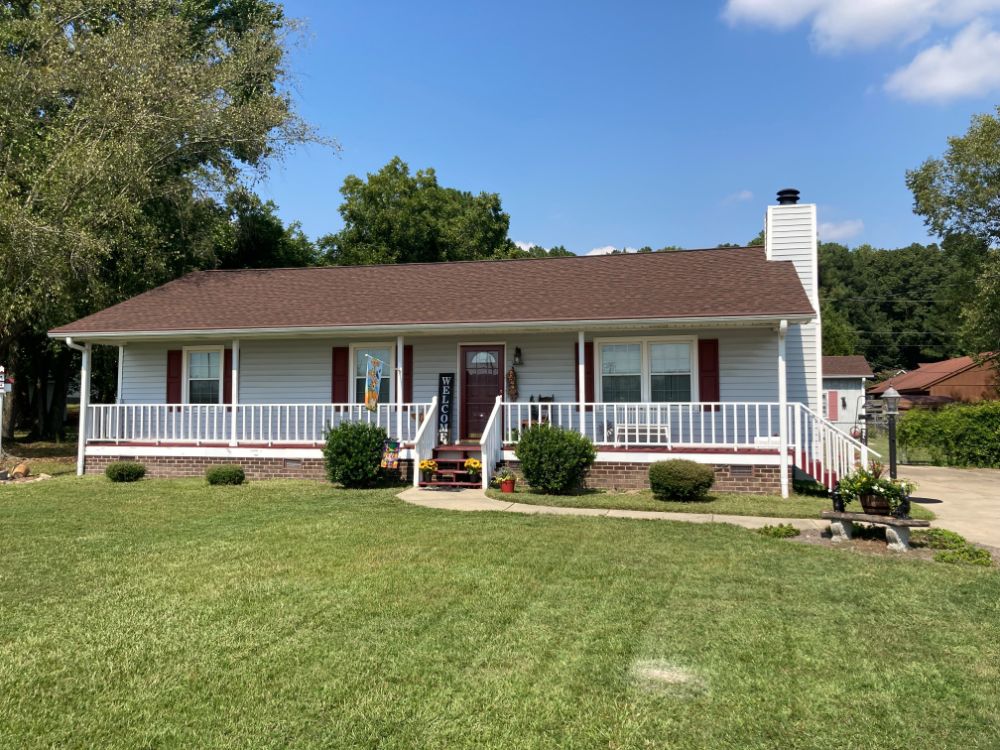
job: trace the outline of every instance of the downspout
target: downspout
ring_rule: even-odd
[[[779,402],[779,464],[781,496],[787,499],[789,494],[788,470],[789,466],[788,453],[788,430],[789,426],[788,415],[787,392],[786,343],[786,336],[788,328],[787,320],[782,320],[778,329],[778,380]]]
[[[85,467],[85,449],[88,424],[88,416],[91,372],[91,344],[80,345],[73,342],[72,337],[65,337],[65,344],[70,348],[81,352],[80,405],[78,436],[77,476],[83,476]]]

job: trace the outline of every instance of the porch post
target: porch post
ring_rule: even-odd
[[[82,348],[81,357],[80,400],[78,451],[77,464],[77,476],[83,476],[85,469],[85,449],[87,437],[91,378],[91,363],[92,345],[88,343]]]
[[[782,320],[779,325],[778,332],[778,381],[779,403],[779,465],[781,494],[784,499],[789,497],[788,467],[788,419],[787,396],[786,346],[787,320]]]
[[[404,340],[402,335],[397,336],[396,351],[396,366],[395,370],[396,380],[395,391],[396,389],[396,435],[398,440],[402,442],[403,430],[402,432],[403,412],[403,379]]]
[[[586,409],[584,403],[586,399],[585,366],[585,336],[584,331],[578,331],[577,354],[577,376],[579,400],[578,408],[579,410],[579,428],[581,435],[586,435],[585,418]]]
[[[230,375],[231,379],[231,391],[232,395],[231,412],[231,431],[229,445],[234,448],[238,445],[237,436],[239,393],[240,347],[240,339],[234,339],[232,343],[231,371]]]
[[[123,365],[124,346],[121,344],[118,348],[117,377],[116,404],[121,404],[122,402]]]

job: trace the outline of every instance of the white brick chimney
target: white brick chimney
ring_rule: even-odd
[[[793,324],[789,326],[786,342],[788,362],[788,400],[806,403],[816,414],[821,414],[822,395],[821,350],[822,334],[818,288],[818,232],[816,204],[798,204],[799,194],[798,190],[786,189],[778,192],[778,204],[767,207],[765,230],[765,250],[768,260],[793,262],[806,294],[816,312],[816,320],[805,324]]]

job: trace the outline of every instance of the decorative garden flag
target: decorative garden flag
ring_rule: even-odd
[[[373,412],[377,411],[379,400],[380,388],[384,363],[376,357],[368,356],[367,361],[366,380],[365,405],[368,410]]]

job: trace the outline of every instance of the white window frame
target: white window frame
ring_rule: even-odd
[[[595,355],[594,377],[595,381],[595,398],[598,403],[603,403],[603,346],[608,345],[631,343],[641,343],[641,366],[640,375],[642,403],[651,403],[651,368],[650,345],[661,343],[685,343],[689,345],[691,369],[691,402],[699,402],[698,336],[652,336],[648,337],[610,337],[594,339]]]
[[[182,348],[183,355],[182,370],[182,401],[185,405],[190,403],[189,396],[189,379],[188,375],[189,367],[189,352],[217,352],[219,356],[219,399],[218,404],[224,404],[225,379],[226,375],[225,368],[225,345],[219,346],[212,345],[210,346],[187,346]]]
[[[396,342],[375,342],[373,343],[359,343],[350,345],[350,361],[349,365],[350,379],[348,397],[348,403],[354,404],[363,402],[356,401],[356,381],[359,376],[355,373],[357,350],[383,349],[389,349],[390,357],[387,363],[389,369],[388,374],[383,370],[383,378],[388,377],[389,381],[389,399],[388,404],[395,404],[396,376],[395,376]]]

